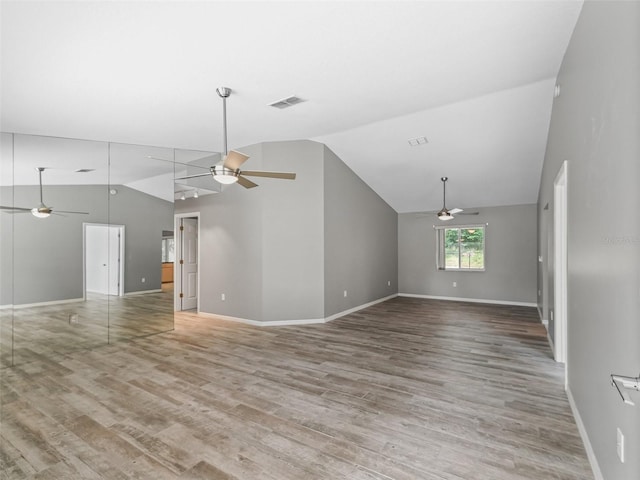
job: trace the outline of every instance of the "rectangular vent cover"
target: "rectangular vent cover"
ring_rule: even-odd
[[[291,96],[277,101],[273,103],[269,104],[269,106],[281,109],[287,108],[293,106],[302,102],[304,102],[304,100],[296,96]]]

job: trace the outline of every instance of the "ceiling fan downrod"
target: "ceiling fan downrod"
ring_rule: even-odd
[[[226,87],[220,87],[216,89],[217,94],[222,98],[223,104],[223,149],[225,158],[228,154],[227,141],[227,126],[226,103],[226,99],[231,95],[231,89]]]

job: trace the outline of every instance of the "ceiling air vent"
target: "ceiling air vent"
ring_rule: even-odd
[[[296,96],[291,96],[286,98],[285,98],[269,104],[269,106],[281,109],[287,108],[293,106],[302,102],[304,102],[304,100]]]

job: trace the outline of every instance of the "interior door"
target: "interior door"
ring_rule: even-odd
[[[108,227],[100,225],[86,225],[85,236],[85,288],[87,292],[105,294],[109,294],[109,274],[108,270],[109,260],[109,242]]]
[[[197,309],[198,279],[198,222],[197,218],[182,218],[180,231],[181,237],[181,255],[180,259],[181,281],[181,290],[180,294],[181,306],[181,310]]]
[[[85,224],[85,291],[107,295],[122,295],[122,256],[123,226],[116,226],[89,224]]]

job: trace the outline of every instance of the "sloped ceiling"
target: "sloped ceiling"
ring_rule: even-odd
[[[212,151],[222,151],[221,102],[214,90],[221,85],[234,89],[228,104],[230,149],[270,140],[311,139],[325,143],[398,212],[434,210],[442,206],[440,176],[449,176],[448,207],[474,207],[536,202],[556,75],[581,8],[582,1],[555,1],[291,2],[2,2],[2,105],[1,122],[3,131]],[[306,101],[282,111],[267,104],[294,94]],[[407,140],[425,135],[429,142],[412,148]]]

